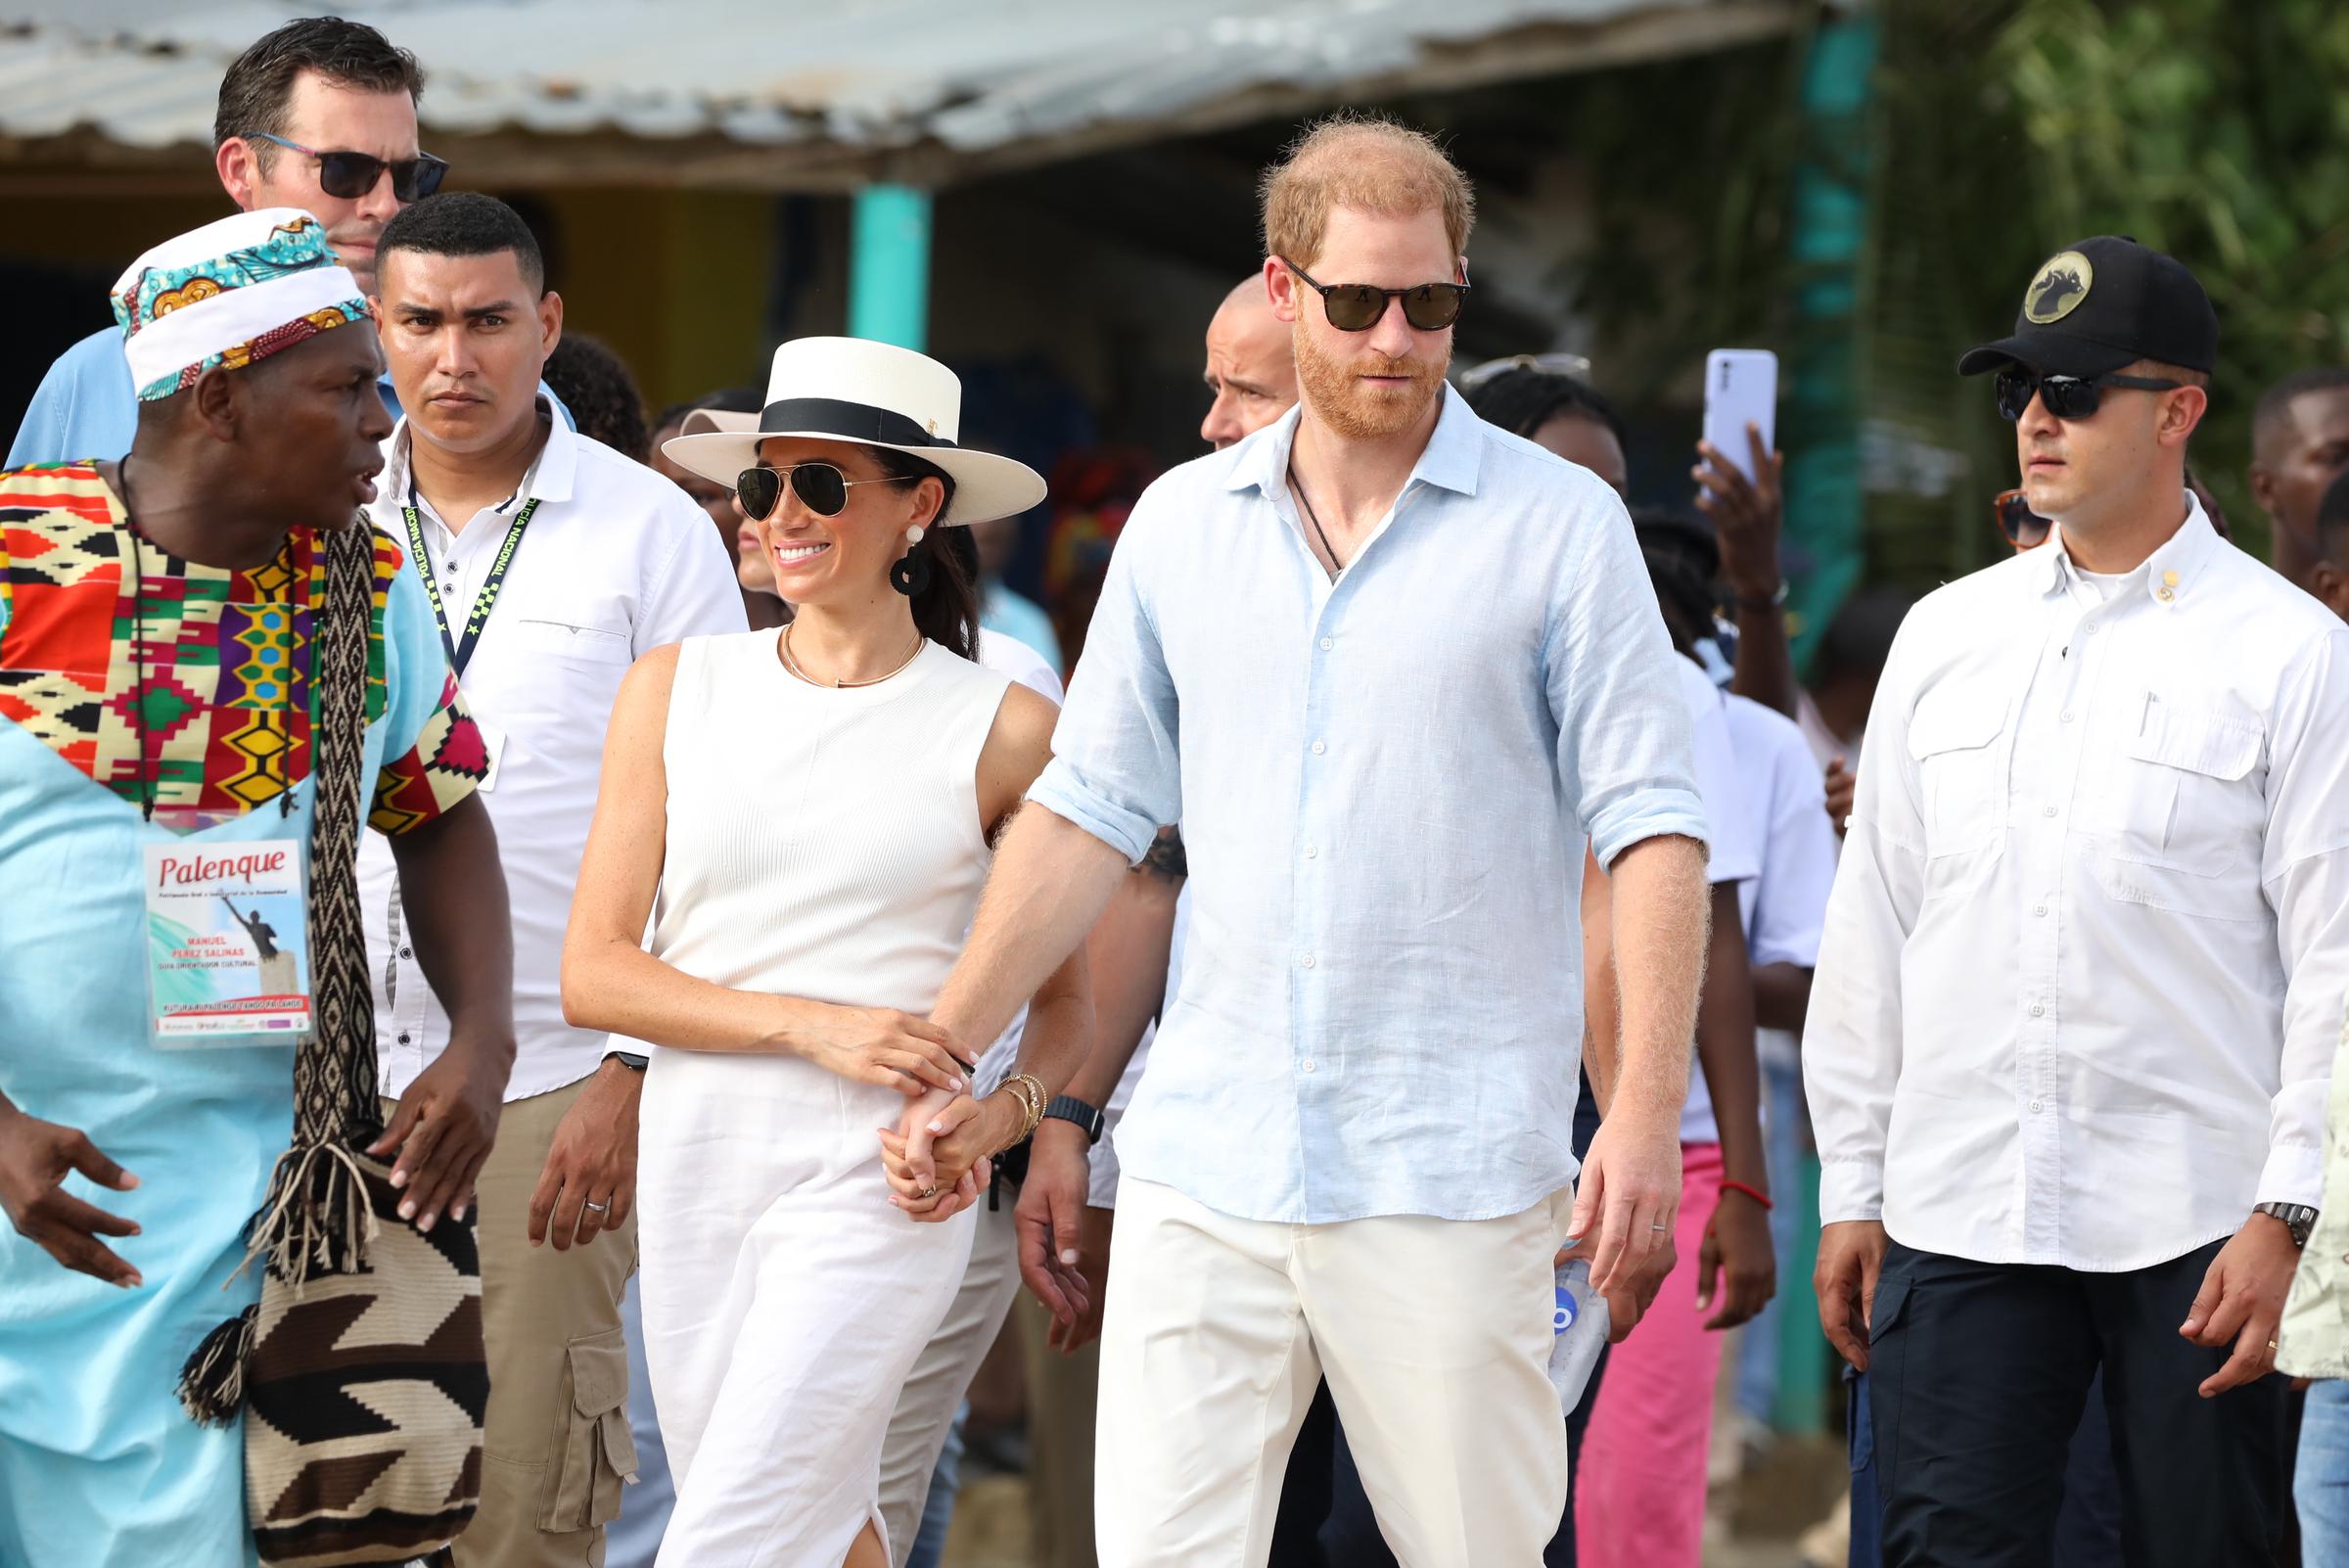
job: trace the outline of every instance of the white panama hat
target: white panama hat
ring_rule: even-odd
[[[773,356],[764,410],[759,415],[721,416],[703,410],[686,419],[683,433],[663,444],[665,454],[680,467],[731,488],[740,471],[757,465],[760,441],[784,437],[846,441],[903,452],[933,465],[954,479],[954,494],[938,524],[950,527],[1017,515],[1043,500],[1047,486],[1039,474],[1016,460],[958,446],[960,383],[948,368],[918,352],[874,341],[836,337],[809,337],[781,344]]]

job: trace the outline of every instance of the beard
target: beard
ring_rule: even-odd
[[[1432,360],[1410,357],[1393,358],[1373,350],[1346,357],[1322,351],[1301,317],[1293,330],[1293,351],[1301,393],[1315,415],[1337,435],[1350,439],[1376,439],[1396,436],[1413,427],[1426,413],[1441,390],[1449,364],[1450,343]],[[1407,384],[1398,388],[1373,387],[1359,379],[1372,374],[1409,377]]]

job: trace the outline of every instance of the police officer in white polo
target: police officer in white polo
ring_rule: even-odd
[[[2048,544],[1948,585],[1919,603],[1900,631],[1873,706],[1859,792],[1827,919],[1803,1052],[1823,1175],[1818,1281],[1822,1325],[1847,1360],[1868,1371],[1888,1566],[2047,1568],[2071,1433],[2099,1367],[2116,1442],[2128,1560],[2138,1568],[2261,1563],[2283,1522],[2283,1380],[2273,1374],[2277,1317],[2318,1203],[2328,1070],[2349,982],[2349,631],[2322,606],[2218,536],[2183,482],[2188,441],[2207,407],[2218,322],[2202,288],[2181,263],[2125,238],[2096,237],[2057,253],[2031,278],[2013,335],[1965,354],[1960,374],[1993,373],[2031,508],[2057,526]]]

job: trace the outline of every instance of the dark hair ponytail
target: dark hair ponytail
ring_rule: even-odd
[[[873,453],[885,476],[910,486],[925,479],[936,479],[944,487],[944,496],[920,542],[908,551],[923,586],[910,596],[912,618],[920,634],[974,663],[978,654],[979,607],[976,575],[949,544],[950,535],[964,530],[942,528],[938,522],[951,506],[955,487],[952,478],[929,462],[890,447],[873,447]]]

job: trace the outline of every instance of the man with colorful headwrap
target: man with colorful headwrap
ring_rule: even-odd
[[[13,1228],[0,1231],[0,1560],[17,1568],[241,1568],[256,1560],[246,1513],[242,1427],[199,1426],[173,1396],[185,1360],[213,1327],[258,1299],[258,1268],[240,1269],[245,1232],[293,1122],[295,1043],[285,1035],[217,1037],[200,1050],[166,1049],[150,1007],[143,862],[150,848],[295,841],[307,864],[319,707],[317,654],[327,536],[354,525],[392,424],[375,391],[383,360],[360,289],[309,213],[280,208],[238,214],[158,247],[130,267],[113,293],[139,413],[127,458],[0,472],[0,1195]],[[363,761],[370,823],[392,839],[411,900],[432,906],[416,941],[460,1042],[408,1094],[416,1126],[397,1149],[395,1181],[413,1198],[419,1227],[463,1213],[492,1137],[513,1046],[507,899],[488,817],[475,796],[483,745],[458,697],[423,590],[392,539],[375,532]]]

